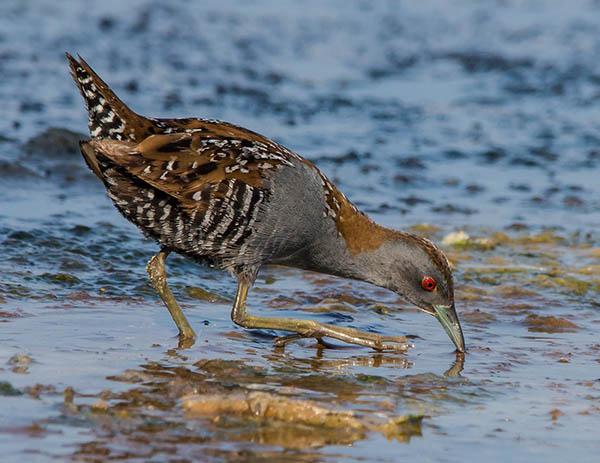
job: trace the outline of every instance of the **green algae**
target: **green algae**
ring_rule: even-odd
[[[568,240],[564,237],[553,231],[544,231],[539,233],[520,235],[512,235],[502,232],[493,232],[487,236],[473,237],[463,231],[458,231],[446,235],[442,240],[442,244],[450,248],[460,251],[474,251],[485,252],[500,249],[510,249],[535,250],[537,256],[541,255],[539,248],[541,246],[548,249],[567,244]]]
[[[525,318],[524,322],[530,332],[561,333],[576,332],[579,328],[576,324],[564,318],[552,316],[542,316],[534,314],[530,314]]]
[[[442,240],[442,244],[460,250],[467,250],[488,251],[494,249],[497,244],[495,241],[487,238],[473,238],[463,231],[459,231],[446,235]]]
[[[370,310],[371,310],[380,315],[389,315],[391,311],[390,307],[386,305],[379,303],[377,303],[370,306]]]
[[[380,385],[387,384],[389,380],[381,376],[364,374],[358,374],[357,373],[356,378],[359,382],[369,384],[378,384]]]
[[[3,298],[32,299],[36,297],[34,291],[30,288],[22,284],[12,283],[8,283],[0,282],[0,291]]]
[[[533,298],[539,295],[538,292],[532,290],[516,284],[505,284],[495,288],[495,294],[503,298],[518,299]]]
[[[262,283],[266,285],[271,285],[275,283],[276,283],[277,279],[273,276],[268,276],[264,278]]]
[[[72,285],[76,284],[80,282],[79,278],[71,274],[65,273],[45,273],[40,276],[45,280],[51,283],[57,283],[61,284]]]
[[[211,292],[199,287],[190,286],[186,286],[185,291],[188,296],[195,299],[212,303],[224,303],[229,301],[218,294]]]
[[[427,223],[421,223],[419,224],[415,224],[408,227],[407,231],[409,232],[428,237],[432,237],[442,230],[439,226]]]
[[[497,320],[497,317],[490,313],[484,312],[480,310],[473,311],[461,312],[461,319],[468,323],[472,324],[476,324],[483,325],[491,323]]]
[[[21,391],[12,386],[9,382],[5,381],[0,381],[0,396],[19,396],[23,394]]]
[[[560,274],[543,274],[534,276],[531,283],[542,288],[550,288],[562,290],[580,296],[584,295],[590,291],[599,291],[599,286],[595,283],[571,276],[566,275],[558,276]]]
[[[461,276],[465,282],[482,284],[492,286],[499,285],[519,275],[527,275],[537,270],[529,267],[521,266],[472,266],[464,269]]]

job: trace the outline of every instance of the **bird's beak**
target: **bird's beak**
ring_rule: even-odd
[[[465,342],[461,326],[455,308],[454,304],[448,306],[442,305],[435,305],[433,306],[435,313],[434,315],[438,320],[455,345],[457,350],[460,352],[465,352]]]

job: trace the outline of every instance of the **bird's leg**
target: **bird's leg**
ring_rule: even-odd
[[[182,311],[168,285],[165,267],[165,260],[169,253],[168,250],[163,249],[151,258],[147,265],[147,271],[151,282],[169,311],[173,319],[179,330],[179,336],[185,347],[190,347],[197,336]]]
[[[268,329],[288,331],[298,334],[277,339],[275,345],[284,345],[288,342],[296,339],[310,337],[318,338],[329,337],[349,343],[373,348],[378,351],[388,350],[404,352],[411,346],[405,336],[383,336],[350,328],[324,324],[309,320],[282,318],[256,317],[248,314],[246,310],[246,300],[250,284],[240,279],[238,285],[237,292],[231,315],[232,320],[237,324],[245,328],[258,329]]]

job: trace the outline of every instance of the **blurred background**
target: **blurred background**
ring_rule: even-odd
[[[600,389],[599,296],[600,290],[600,3],[596,1],[328,1],[85,1],[5,0],[0,3],[0,323],[0,447],[6,461],[103,460],[160,461],[390,461],[417,456],[420,461],[462,461],[474,452],[491,461],[559,461],[568,456],[592,462],[600,449],[597,437]],[[416,312],[388,293],[369,286],[304,272],[273,268],[262,272],[249,304],[257,313],[306,317],[392,334],[416,334],[416,348],[406,355],[373,353],[354,347],[318,350],[310,340],[276,352],[272,347],[273,333],[254,334],[235,328],[227,315],[235,287],[230,278],[174,257],[169,268],[173,288],[201,337],[194,349],[178,350],[171,320],[147,282],[144,267],[156,247],[120,217],[79,155],[77,141],[87,135],[84,105],[68,73],[64,52],[79,53],[135,112],[154,117],[200,117],[222,119],[262,133],[315,162],[362,210],[387,225],[423,234],[443,244],[456,268],[457,300],[469,349],[465,364],[456,364],[449,342],[434,320]],[[181,406],[187,394],[231,394],[258,390],[300,401],[312,400],[369,422],[414,415],[411,425],[386,430],[370,424],[358,432],[238,417],[186,417]]]

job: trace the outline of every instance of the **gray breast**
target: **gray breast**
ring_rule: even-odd
[[[321,178],[314,168],[304,163],[295,161],[293,167],[287,167],[276,172],[273,177],[268,201],[261,212],[256,231],[256,245],[263,250],[264,262],[287,265],[303,268],[314,268],[319,265],[314,260],[320,260],[324,257],[322,250],[336,254],[342,252],[335,224],[331,217],[326,216],[326,202]]]

